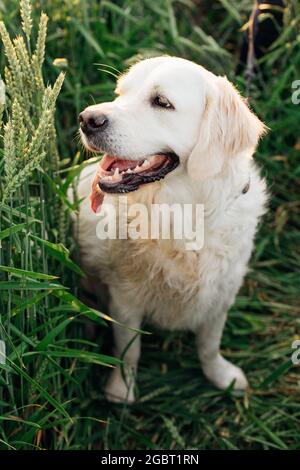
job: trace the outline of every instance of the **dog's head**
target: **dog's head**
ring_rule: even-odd
[[[103,193],[124,193],[136,190],[141,186],[164,178],[180,166],[184,168],[192,179],[201,180],[212,177],[221,172],[227,160],[247,150],[253,152],[261,135],[264,131],[264,125],[250,110],[231,83],[225,77],[217,77],[200,66],[183,59],[165,56],[141,61],[130,68],[128,72],[119,79],[116,90],[117,98],[112,102],[89,106],[79,116],[81,134],[84,145],[92,151],[105,153],[100,165],[99,171],[93,183],[92,207],[95,211],[102,202]]]

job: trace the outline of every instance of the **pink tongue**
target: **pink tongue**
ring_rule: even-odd
[[[103,202],[104,197],[104,193],[98,189],[100,189],[98,185],[98,184],[100,180],[100,176],[99,171],[95,176],[93,181],[92,184],[92,191],[90,195],[91,207],[92,210],[96,213],[99,211]]]
[[[96,213],[99,212],[100,209],[103,202],[104,196],[104,195],[102,192],[100,193],[93,191],[90,196],[91,205],[91,209]]]
[[[105,194],[101,191],[100,193],[98,184],[101,178],[101,173],[106,171],[109,167],[111,171],[118,167],[120,171],[125,170],[129,168],[135,168],[138,163],[137,161],[119,159],[115,161],[115,157],[105,154],[99,166],[99,170],[94,179],[92,185],[92,191],[90,197],[91,205],[91,209],[96,213],[100,211],[103,201]]]

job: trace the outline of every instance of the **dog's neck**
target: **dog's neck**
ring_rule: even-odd
[[[207,215],[213,211],[222,211],[235,199],[246,192],[248,188],[253,164],[251,153],[244,152],[227,161],[221,172],[209,178],[199,181],[191,179],[184,167],[178,169],[159,183],[159,188],[152,187],[151,194],[146,195],[148,199],[154,199],[150,202],[172,204],[176,203],[183,204],[203,204]]]

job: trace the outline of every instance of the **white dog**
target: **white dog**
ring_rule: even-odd
[[[204,374],[216,386],[223,389],[234,383],[234,389],[247,389],[247,380],[242,370],[223,358],[220,352],[220,343],[228,309],[233,303],[245,275],[259,218],[265,212],[266,188],[252,159],[255,148],[266,127],[250,110],[231,83],[224,77],[218,77],[198,65],[183,59],[165,56],[140,61],[118,80],[115,101],[89,106],[79,116],[81,137],[85,146],[92,151],[105,153],[99,167],[90,166],[81,173],[78,189],[78,197],[83,199],[76,229],[80,249],[81,263],[87,275],[84,286],[99,296],[103,282],[107,285],[109,293],[109,314],[128,329],[114,324],[115,354],[124,360],[124,368],[117,367],[113,371],[106,387],[106,397],[112,401],[134,402],[134,383],[140,352],[140,336],[135,333],[145,316],[162,328],[192,330],[196,333],[199,358]],[[186,250],[184,240],[123,239],[101,240],[96,236],[96,228],[99,218],[96,214],[104,200],[116,205],[122,193],[127,193],[129,205],[138,202],[149,208],[152,204],[204,204],[204,245],[201,250]]]

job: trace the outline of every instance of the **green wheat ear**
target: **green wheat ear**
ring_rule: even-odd
[[[6,183],[9,183],[9,181],[13,180],[16,170],[16,160],[15,141],[14,128],[11,121],[9,120],[4,127],[4,168],[6,180]]]
[[[44,61],[45,53],[45,45],[47,32],[47,28],[48,18],[46,14],[42,12],[40,18],[39,28],[38,35],[35,52],[39,66],[42,67]]]
[[[2,131],[4,144],[3,153],[5,177],[5,185],[1,199],[2,203],[12,196],[16,190],[24,184],[35,170],[39,169],[44,159],[48,156],[48,161],[51,165],[52,170],[58,169],[59,163],[59,158],[56,146],[56,133],[54,125],[54,117],[56,102],[64,80],[64,73],[60,74],[53,86],[45,86],[42,71],[45,55],[45,47],[48,17],[43,12],[40,17],[37,39],[33,53],[30,47],[33,43],[31,35],[32,31],[32,9],[30,0],[20,0],[20,11],[22,22],[22,28],[26,38],[18,36],[12,41],[4,23],[0,21],[0,34],[8,64],[5,68],[5,83],[0,80],[0,122],[1,124],[5,103],[5,94],[7,94],[7,107],[8,115],[7,122]]]
[[[20,11],[22,22],[22,28],[27,38],[28,42],[30,42],[30,38],[32,29],[32,8],[30,0],[20,0]]]

